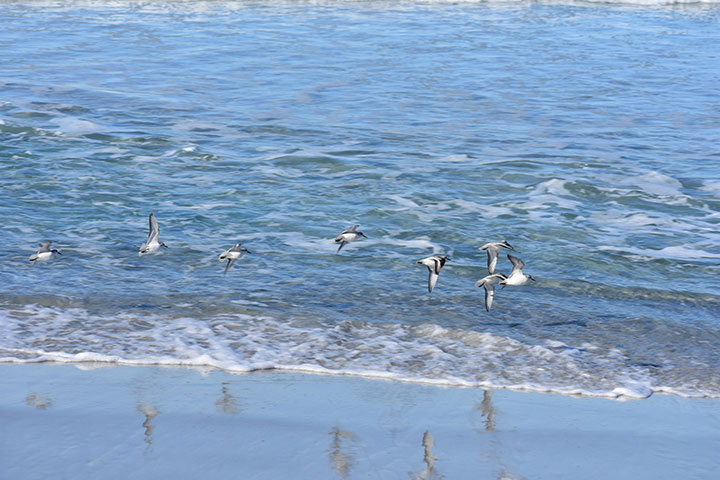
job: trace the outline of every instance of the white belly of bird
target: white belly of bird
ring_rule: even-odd
[[[524,275],[516,275],[514,276],[510,276],[504,283],[505,285],[514,286],[519,286],[524,285],[526,284],[528,280],[526,276]]]
[[[340,241],[349,243],[350,242],[357,240],[360,236],[354,233],[346,233],[341,235],[340,235],[336,241],[340,242]]]
[[[147,254],[156,252],[160,247],[160,244],[157,242],[150,242],[152,243],[146,245],[141,251],[140,254]]]

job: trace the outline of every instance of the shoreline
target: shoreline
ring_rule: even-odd
[[[482,390],[495,390],[546,395],[556,395],[577,398],[594,398],[619,401],[631,401],[644,400],[659,395],[665,395],[687,399],[720,399],[720,395],[684,393],[665,387],[656,388],[644,387],[637,391],[624,387],[618,387],[607,393],[593,393],[579,388],[561,387],[534,387],[530,385],[497,385],[490,383],[441,380],[402,377],[391,373],[384,374],[370,371],[354,370],[336,371],[322,368],[269,366],[265,368],[244,369],[221,366],[210,360],[206,363],[189,361],[184,363],[173,360],[166,363],[160,360],[154,362],[121,360],[115,357],[107,359],[99,359],[96,354],[89,354],[87,359],[82,358],[86,354],[81,354],[65,360],[55,358],[21,361],[14,359],[0,358],[0,366],[24,365],[73,366],[82,370],[92,370],[119,367],[140,368],[185,369],[202,373],[219,372],[234,376],[241,375],[283,373],[301,375],[356,378],[371,381],[386,381],[414,385],[442,388],[452,388]],[[642,394],[643,389],[648,394]]]
[[[8,478],[151,478],[175,476],[182,478],[418,478],[713,478],[720,467],[720,399],[654,395],[642,401],[621,402],[603,398],[416,384],[389,380],[271,370],[241,374],[212,369],[154,366],[97,366],[97,364],[0,364],[2,396],[0,406],[3,424],[0,440],[0,461]]]

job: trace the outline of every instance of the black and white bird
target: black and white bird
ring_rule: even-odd
[[[449,259],[449,257],[445,256],[430,256],[417,261],[416,263],[424,265],[428,268],[429,273],[428,280],[428,291],[432,292],[437,281],[440,271]]]
[[[229,249],[224,252],[218,257],[220,261],[228,260],[224,271],[225,275],[229,269],[235,261],[240,258],[246,253],[252,253],[244,247],[242,247],[240,241],[236,245]]]
[[[505,240],[498,242],[491,242],[486,244],[478,249],[487,251],[487,260],[488,272],[491,274],[494,274],[497,263],[498,257],[498,253],[502,248],[506,248],[511,250],[515,249],[506,241]]]
[[[485,290],[485,303],[486,311],[490,311],[494,299],[495,289],[495,284],[508,279],[504,274],[498,273],[496,274],[492,274],[487,276],[482,279],[478,280],[474,285],[478,287],[482,286]]]
[[[338,253],[342,249],[345,244],[358,240],[361,238],[368,238],[361,232],[357,231],[358,225],[353,225],[345,230],[336,237],[334,241],[340,244],[336,253]]]
[[[156,252],[160,247],[169,248],[164,243],[159,241],[159,230],[158,223],[153,213],[149,214],[149,232],[148,237],[145,243],[140,247],[139,252],[140,257],[144,254],[150,254]]]
[[[32,262],[49,260],[55,258],[56,255],[63,255],[56,249],[51,249],[50,246],[52,242],[50,241],[44,241],[40,243],[40,247],[37,252],[29,257],[29,261]]]
[[[521,286],[527,284],[528,280],[536,281],[530,274],[523,274],[522,270],[526,264],[521,259],[508,254],[507,256],[513,266],[510,275],[506,279],[501,281],[500,283],[503,287],[508,286]]]

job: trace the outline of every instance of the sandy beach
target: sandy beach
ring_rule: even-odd
[[[239,375],[220,371],[154,367],[99,367],[92,365],[29,364],[0,366],[2,381],[0,401],[0,461],[5,479],[215,478],[269,479],[286,478],[327,479],[339,478],[554,479],[562,478],[609,479],[715,479],[720,466],[720,399],[689,399],[657,394],[646,400],[622,402],[597,398],[577,398],[546,394],[439,387],[350,377],[310,375],[276,371]]]

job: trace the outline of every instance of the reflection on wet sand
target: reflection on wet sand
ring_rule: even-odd
[[[44,395],[33,393],[28,394],[25,400],[26,405],[34,407],[41,410],[45,410],[53,404],[50,398]]]
[[[492,390],[485,390],[483,395],[483,399],[479,407],[482,415],[485,419],[484,424],[487,431],[495,431],[495,409],[492,403]]]
[[[434,467],[435,461],[439,459],[433,455],[432,450],[434,446],[434,440],[429,430],[426,430],[423,435],[422,441],[422,445],[424,448],[424,457],[423,459],[426,465],[424,470],[413,477],[419,480],[442,479],[444,477],[436,472]]]
[[[500,470],[496,480],[517,480],[522,477],[517,477],[510,472],[508,467],[502,459],[500,437],[496,435],[491,435],[488,439],[487,447],[483,450],[482,455],[488,459],[492,463],[497,465]],[[493,390],[483,390],[483,400],[475,407],[476,411],[480,411],[483,418],[484,429],[476,429],[477,433],[491,432],[495,432],[496,428],[495,416],[496,410],[492,402],[493,394]]]
[[[237,403],[235,398],[229,391],[227,383],[223,382],[222,390],[222,394],[220,398],[215,402],[216,409],[222,413],[231,414],[235,414],[238,412]]]
[[[352,433],[336,427],[329,432],[332,438],[329,455],[331,466],[338,475],[343,478],[348,478],[350,469],[355,463],[351,446],[347,445],[347,441],[354,441],[356,438]]]
[[[154,406],[146,404],[137,404],[137,411],[145,416],[145,419],[142,425],[144,429],[145,442],[150,446],[152,445],[152,436],[155,426],[151,423],[153,419],[157,416],[159,412]]]

